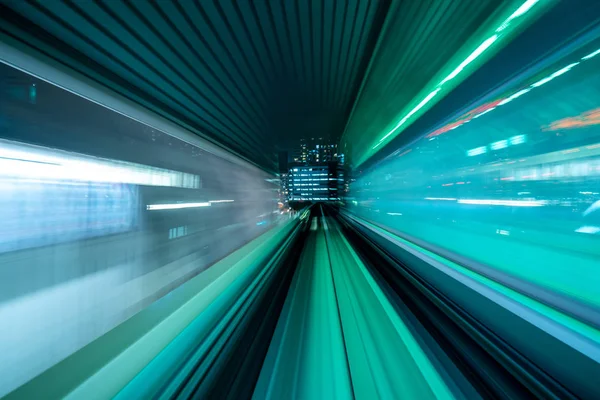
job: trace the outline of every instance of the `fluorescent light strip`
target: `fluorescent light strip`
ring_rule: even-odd
[[[487,152],[487,146],[483,146],[473,149],[467,151],[467,156],[475,156],[479,155],[484,154]]]
[[[508,140],[499,140],[501,141],[494,142],[490,144],[490,148],[493,150],[498,150],[503,149],[508,147]]]
[[[430,197],[426,197],[425,200],[440,201],[455,201],[458,199],[454,198],[444,198]]]
[[[234,200],[211,200],[208,202],[212,204],[217,203],[227,203],[234,202]]]
[[[147,205],[146,209],[150,211],[159,210],[166,210],[181,209],[190,208],[207,207],[211,206],[211,202],[201,202],[197,203],[185,203],[163,204],[159,204]]]
[[[547,205],[547,201],[541,200],[505,200],[483,199],[459,199],[458,202],[460,204],[485,205],[503,206],[522,207],[538,207]]]

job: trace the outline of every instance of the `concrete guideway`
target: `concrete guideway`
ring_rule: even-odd
[[[451,398],[455,397],[414,337],[343,234],[337,222],[331,217],[313,217],[311,226],[318,224],[318,229],[311,230],[272,341],[253,398],[298,398],[302,399],[319,398]]]

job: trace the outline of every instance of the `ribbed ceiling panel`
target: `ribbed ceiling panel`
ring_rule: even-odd
[[[384,0],[317,1],[309,0],[254,1],[250,0],[158,1],[47,1],[5,0],[0,7],[2,31],[37,48],[50,56],[162,114],[191,128],[202,135],[269,169],[274,168],[276,144],[302,137],[319,136],[340,137],[388,5]]]

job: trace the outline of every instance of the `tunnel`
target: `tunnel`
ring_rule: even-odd
[[[0,399],[369,399],[600,399],[600,1],[589,0],[0,0]]]

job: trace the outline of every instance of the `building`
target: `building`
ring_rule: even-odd
[[[280,176],[280,184],[279,197],[279,201],[282,205],[282,207],[287,207],[288,205],[289,191],[289,183],[288,174],[287,172],[285,173],[281,173]]]
[[[282,192],[286,195],[289,203],[294,203],[308,201],[338,201],[346,190],[343,167],[344,163],[344,155],[338,153],[338,145],[329,143],[328,138],[318,137],[300,139],[298,146],[290,151],[288,174],[285,178],[287,183],[282,182]]]
[[[289,163],[304,164],[315,164],[331,162],[339,162],[343,165],[343,154],[338,154],[338,144],[330,144],[329,140],[322,138],[314,138],[300,139],[299,145],[290,152]]]
[[[316,164],[296,165],[290,166],[288,177],[288,200],[291,205],[304,202],[327,201],[339,201],[341,192],[344,187],[344,173],[338,162],[326,162]]]

